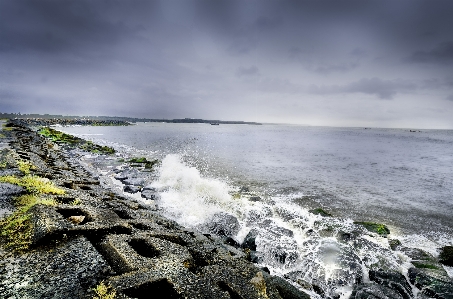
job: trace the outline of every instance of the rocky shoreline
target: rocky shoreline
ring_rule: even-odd
[[[14,121],[30,126],[44,126],[59,125],[64,126],[77,125],[84,126],[88,125],[93,126],[128,126],[133,124],[123,120],[114,120],[116,119],[106,120],[89,119],[81,118],[77,119],[77,118],[73,119],[61,118],[19,118]]]
[[[303,293],[283,279],[269,274],[248,261],[246,252],[208,234],[204,235],[184,228],[158,214],[152,207],[129,200],[102,187],[97,178],[93,177],[56,145],[33,131],[22,122],[10,121],[3,133],[2,159],[7,160],[4,168],[0,169],[0,176],[15,176],[24,178],[28,175],[21,172],[8,155],[14,153],[17,160],[30,162],[29,176],[46,178],[65,193],[41,195],[55,204],[36,203],[29,209],[31,227],[29,248],[18,252],[9,248],[4,235],[1,246],[0,277],[0,298],[149,298],[150,294],[156,298],[309,298],[308,294]],[[14,211],[14,198],[31,192],[28,188],[2,182],[0,186],[3,217],[11,216]]]
[[[157,196],[156,190],[143,186],[143,180],[137,176],[134,168],[118,171],[116,178],[125,184],[124,191],[131,193],[139,192],[150,204],[129,199],[103,186],[97,176],[80,165],[79,159],[62,147],[37,133],[29,126],[46,124],[12,119],[2,131],[2,140],[0,177],[8,177],[10,182],[0,182],[0,218],[9,219],[22,208],[16,199],[33,195],[39,199],[28,209],[30,230],[26,249],[16,250],[11,246],[11,236],[4,235],[0,244],[0,298],[150,298],[150,293],[155,298],[311,298],[340,298],[325,293],[319,286],[302,281],[303,273],[290,272],[285,276],[286,280],[270,274],[268,269],[258,267],[250,261],[260,261],[256,252],[255,237],[252,230],[241,245],[227,236],[227,230],[234,230],[234,219],[222,217],[208,229],[215,234],[203,234],[183,227],[159,214],[153,203]],[[452,263],[451,245],[444,248],[439,259],[419,249],[407,248],[396,240],[390,242],[391,250],[399,251],[410,257],[412,266],[404,273],[378,269],[369,270],[366,277],[357,275],[351,298],[453,298],[453,281],[442,267],[441,263],[448,265]],[[26,178],[46,178],[56,189],[40,193]],[[154,161],[136,159],[128,162],[142,168],[152,168]],[[346,244],[354,241],[357,236],[343,232],[336,237]],[[387,234],[387,227],[372,228],[373,223],[359,223],[366,228],[380,230]],[[326,217],[332,216],[321,209],[310,211]],[[351,267],[357,264],[351,259]]]

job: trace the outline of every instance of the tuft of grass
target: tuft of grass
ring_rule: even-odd
[[[26,194],[28,195],[23,195],[16,198],[14,203],[18,208],[14,213],[0,221],[0,236],[6,240],[6,247],[19,251],[23,251],[28,249],[31,243],[32,224],[31,223],[29,210],[36,204],[53,205],[57,205],[54,199],[43,198],[36,195]]]
[[[94,299],[112,299],[116,298],[116,291],[110,286],[104,284],[104,282],[101,282],[100,284],[96,286],[93,290],[96,294],[97,295],[92,298]]]
[[[24,187],[29,193],[38,195],[39,194],[50,194],[61,195],[66,192],[62,189],[57,187],[49,180],[45,178],[42,178],[38,176],[31,175],[27,175],[20,178],[13,176],[0,176],[0,182],[10,183]]]
[[[358,224],[364,226],[367,230],[378,234],[382,236],[387,236],[389,233],[390,235],[390,230],[383,224],[376,223],[372,222],[354,222],[354,224]]]
[[[83,202],[78,198],[74,199],[74,201],[70,204],[75,205],[79,205]]]
[[[33,170],[37,168],[29,161],[19,159],[19,160],[16,161],[18,165],[18,167],[20,171],[27,175],[30,174],[30,170],[33,169]]]
[[[58,131],[49,127],[44,127],[39,130],[40,134],[49,138],[53,141],[56,142],[74,144],[80,142],[77,137]]]

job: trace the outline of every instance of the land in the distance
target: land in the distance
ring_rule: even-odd
[[[76,120],[85,119],[89,120],[104,121],[115,121],[135,123],[138,122],[154,122],[177,123],[198,123],[221,124],[240,124],[257,125],[261,125],[261,123],[254,122],[236,121],[209,120],[201,119],[190,118],[178,119],[167,119],[135,118],[131,117],[109,116],[72,116],[66,115],[34,114],[8,113],[0,113],[0,118],[7,119],[12,119],[16,118],[25,119],[30,119],[34,118],[43,119],[55,119]]]

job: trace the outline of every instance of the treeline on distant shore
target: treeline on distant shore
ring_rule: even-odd
[[[198,123],[221,124],[238,124],[261,125],[261,123],[254,122],[210,120],[188,118],[180,119],[158,119],[138,118],[111,116],[67,116],[61,115],[39,114],[4,113],[0,113],[0,118],[9,119],[13,119],[15,118],[40,121],[45,125],[50,125],[54,124],[69,125],[77,124],[86,125],[129,125],[130,123],[143,122],[154,122],[177,123]]]

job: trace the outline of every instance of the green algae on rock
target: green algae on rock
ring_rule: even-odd
[[[314,209],[308,211],[313,214],[322,216],[323,217],[332,217],[332,214],[328,212],[321,208],[318,208]]]
[[[107,146],[103,146],[96,144],[91,141],[87,141],[69,134],[64,133],[49,127],[43,127],[39,130],[39,134],[40,134],[52,140],[53,142],[66,144],[74,146],[77,146],[83,150],[94,153],[105,154],[114,154],[115,150],[112,148]]]
[[[391,233],[390,232],[386,225],[372,222],[354,222],[354,224],[357,224],[362,226],[366,228],[368,231],[376,233],[382,236],[386,236]]]

